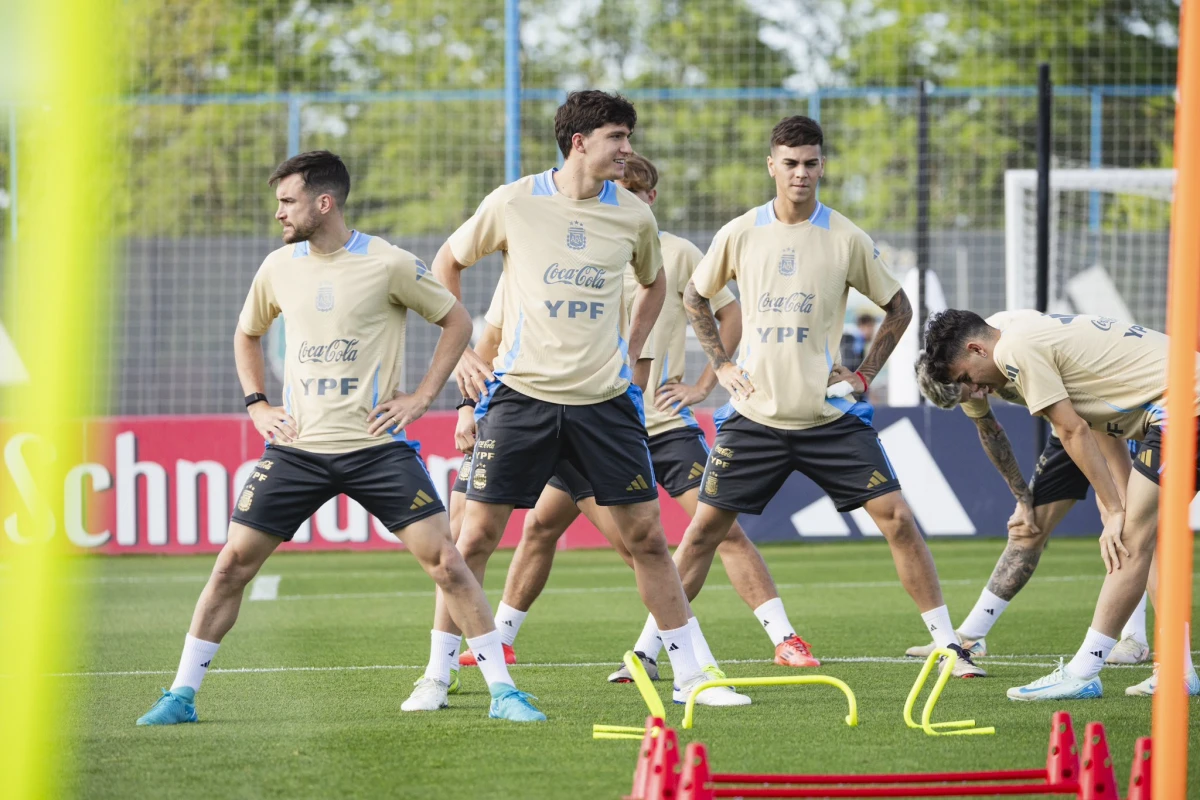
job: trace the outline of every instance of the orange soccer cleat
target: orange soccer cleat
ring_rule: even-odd
[[[478,666],[475,656],[471,649],[468,649],[459,655],[459,666]],[[502,644],[505,661],[506,665],[515,665],[517,661],[513,647],[508,644]]]
[[[810,645],[796,634],[792,634],[776,647],[774,663],[782,666],[799,667],[817,667],[821,663],[812,655]]]

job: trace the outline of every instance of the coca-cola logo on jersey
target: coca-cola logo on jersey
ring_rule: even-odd
[[[812,312],[815,294],[808,294],[800,292],[795,292],[788,295],[775,296],[767,292],[761,295],[758,305],[758,311],[763,312],[794,313],[808,313]]]
[[[298,359],[300,363],[337,363],[352,362],[356,360],[358,353],[356,346],[360,340],[340,338],[324,344],[309,344],[306,340],[301,343],[298,350]]]
[[[586,288],[592,288],[601,289],[605,284],[605,271],[598,267],[589,265],[579,268],[562,268],[556,263],[548,267],[544,276],[544,283],[549,284],[563,284]]]

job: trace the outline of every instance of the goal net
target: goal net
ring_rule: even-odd
[[[1082,313],[1108,316],[1165,331],[1170,211],[1176,172],[1172,169],[1095,169],[1052,169],[1050,175],[1049,311],[1056,313]],[[1036,308],[1037,292],[1036,242],[1037,224],[1037,174],[1035,170],[1007,170],[1005,178],[1005,212],[1006,308]]]

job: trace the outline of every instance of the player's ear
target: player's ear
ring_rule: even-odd
[[[775,166],[772,155],[768,155],[767,160],[767,167],[770,177],[775,178]]]
[[[575,152],[585,153],[586,149],[585,145],[586,137],[581,133],[576,132],[572,136],[572,151]]]

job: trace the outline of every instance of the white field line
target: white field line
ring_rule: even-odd
[[[429,590],[414,590],[410,591],[281,595],[278,599],[288,601],[373,599],[431,597],[435,594]],[[861,582],[813,582],[776,584],[776,588],[782,590],[820,590],[900,588],[899,581],[865,581]],[[636,586],[631,583],[623,586],[591,587],[552,587],[544,589],[542,594],[572,595],[598,593],[636,593]],[[1048,576],[1037,580],[1043,583],[1054,583],[1090,581],[1101,582],[1104,574],[1088,575]],[[987,580],[971,579],[942,580],[940,585],[983,585]],[[725,583],[704,586],[706,591],[733,591],[733,585]],[[500,589],[488,589],[493,594]]]
[[[210,669],[207,674],[251,674],[274,673],[386,671],[424,670],[425,664],[415,665],[356,665],[334,666],[298,666]],[[1052,655],[1029,655],[1018,654],[1006,656],[990,656],[979,660],[985,667],[990,659],[1004,659],[1004,665],[1011,666],[1049,668],[1057,665],[1057,659],[1069,657],[1074,654]],[[846,664],[868,663],[919,666],[923,661],[917,658],[864,656],[856,657],[821,657],[823,664]],[[85,678],[175,675],[175,671],[159,670],[136,670],[132,671],[109,671],[54,673],[49,677]],[[512,669],[563,669],[611,667],[616,661],[599,662],[573,662],[555,663],[551,662],[518,664]],[[721,664],[772,664],[773,660],[763,659],[724,659]],[[1134,665],[1106,665],[1104,670],[1123,669],[1150,669],[1150,664]],[[1053,660],[1019,661],[1014,659],[1049,659]]]
[[[278,597],[278,593],[279,587],[282,577],[281,575],[259,575],[254,581],[251,587],[250,601],[275,601]]]

